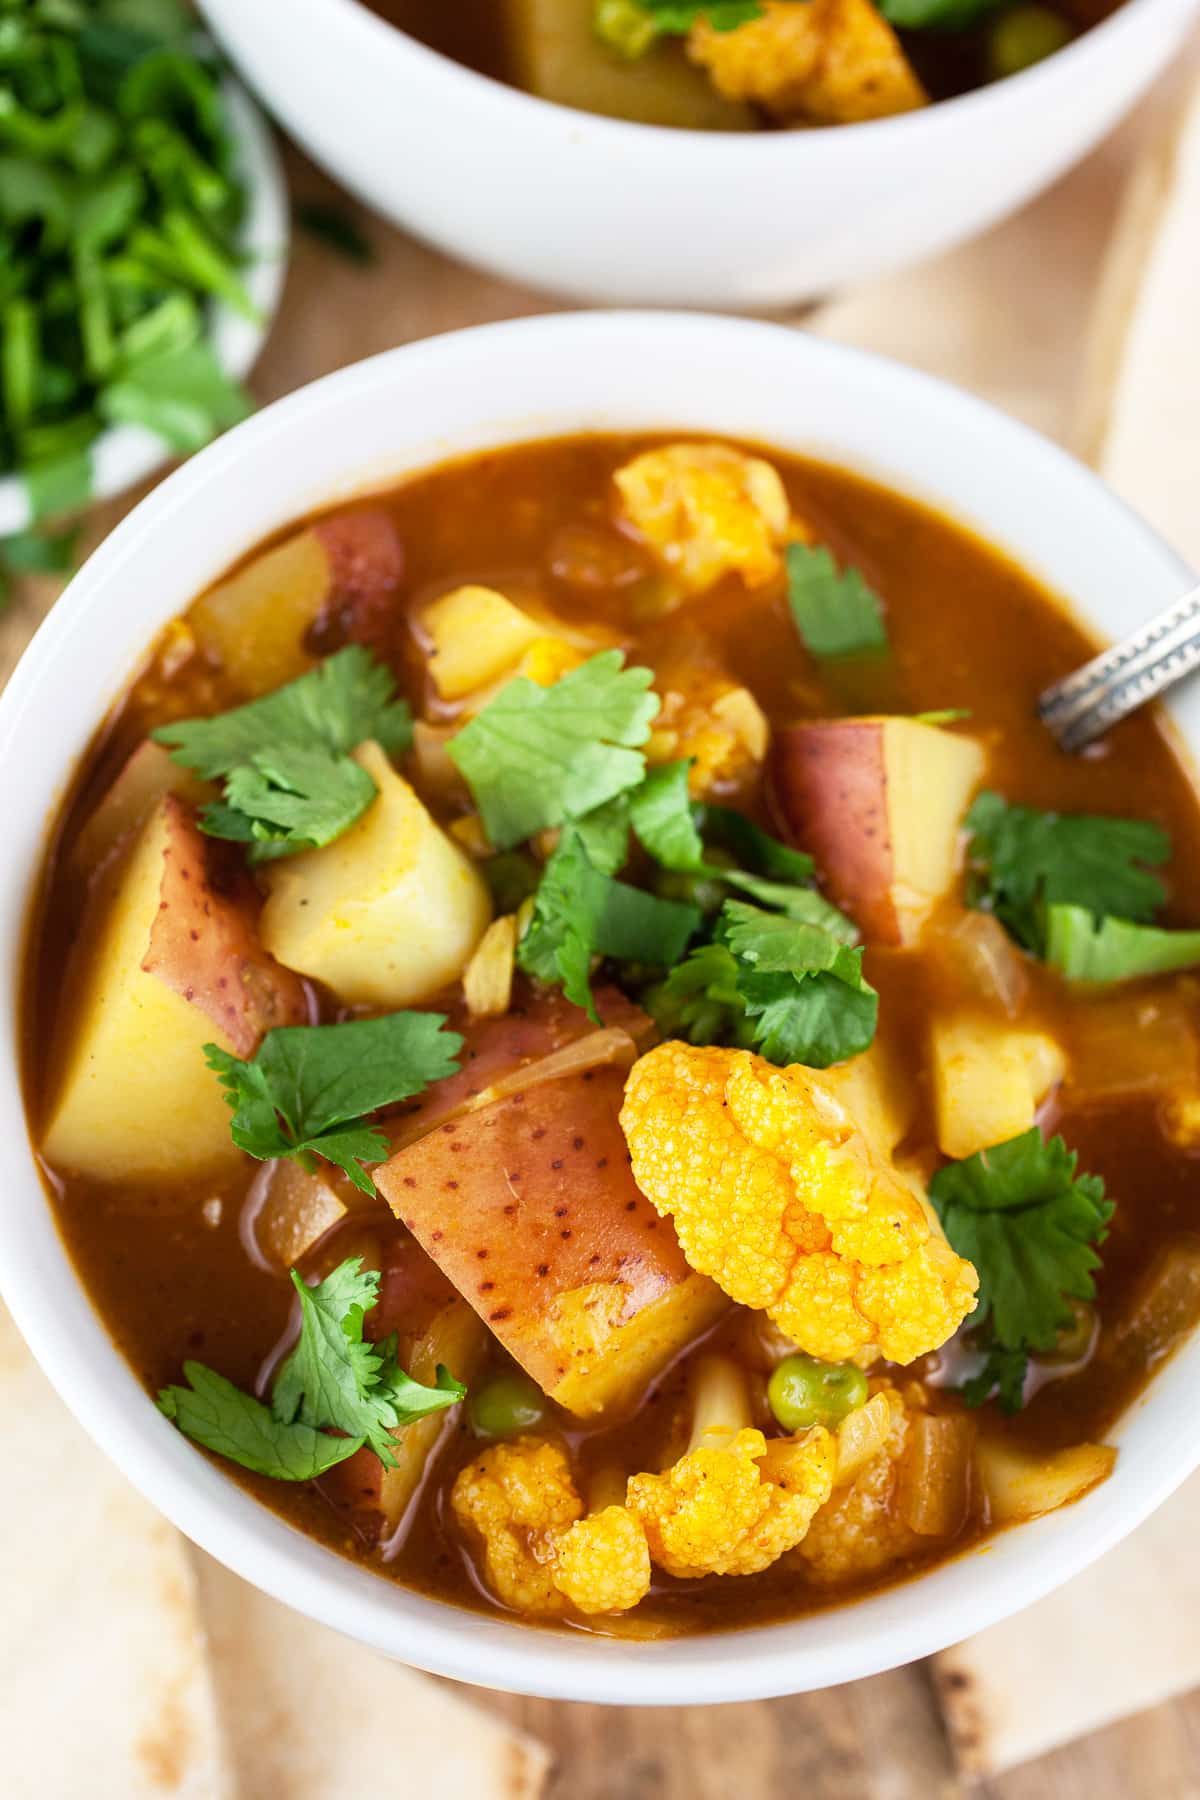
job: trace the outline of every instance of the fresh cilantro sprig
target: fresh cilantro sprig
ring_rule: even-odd
[[[651,670],[624,666],[620,651],[602,651],[546,688],[522,676],[510,681],[448,744],[448,752],[470,787],[492,847],[506,850],[537,834],[592,811],[641,782],[646,762],[639,747],[646,742],[661,701],[651,690]]]
[[[666,35],[687,35],[698,20],[705,19],[718,32],[728,31],[761,16],[763,10],[760,0],[596,0],[593,16],[593,29],[601,42],[627,60],[635,60],[647,52],[657,39]]]
[[[983,1401],[998,1385],[1002,1404],[1011,1411],[1019,1407],[1029,1355],[1054,1348],[1058,1335],[1075,1322],[1070,1300],[1091,1301],[1095,1296],[1094,1272],[1101,1264],[1096,1247],[1104,1241],[1113,1209],[1099,1177],[1077,1173],[1077,1157],[1058,1136],[1046,1141],[1036,1125],[1013,1139],[937,1170],[928,1189],[951,1247],[974,1264],[980,1277],[979,1300],[967,1326],[980,1334],[989,1361],[966,1391],[973,1404]]]
[[[590,987],[591,962],[598,955],[652,968],[673,966],[702,921],[699,909],[686,903],[665,899],[613,878],[612,871],[624,864],[628,825],[617,812],[597,823],[595,817],[567,824],[538,885],[531,921],[518,947],[517,961],[525,971],[545,983],[562,985],[567,997],[600,1023]]]
[[[697,1043],[728,1042],[755,1048],[774,1063],[826,1067],[864,1051],[874,1038],[879,996],[862,975],[862,952],[819,922],[767,912],[741,901],[727,901],[723,907],[713,943],[699,947],[648,996],[646,1003],[662,1029]],[[796,889],[796,896],[807,893],[819,918],[828,904],[812,890]]]
[[[887,648],[888,641],[882,602],[856,568],[839,569],[826,546],[792,543],[785,551],[788,602],[796,628],[810,653],[819,658],[834,658]]]
[[[1033,954],[1045,954],[1046,909],[1060,904],[1086,909],[1097,922],[1111,915],[1137,923],[1148,922],[1165,899],[1164,887],[1151,870],[1165,863],[1170,853],[1170,836],[1151,821],[1081,814],[1061,814],[1008,803],[996,792],[983,791],[967,813],[969,878],[968,897],[973,905],[994,913],[1014,938]]]
[[[218,1077],[234,1112],[231,1128],[234,1144],[259,1160],[318,1156],[342,1168],[362,1193],[376,1192],[364,1165],[375,1164],[389,1155],[386,1137],[368,1124],[368,1115],[377,1109],[411,1097],[455,1071],[463,1038],[444,1029],[444,1015],[407,1011],[376,1018],[321,1026],[279,1027],[267,1033],[253,1059],[242,1060],[212,1043],[205,1046],[206,1060]]]
[[[405,702],[396,698],[392,673],[363,646],[350,645],[322,661],[314,670],[262,698],[214,717],[172,722],[151,733],[157,741],[171,747],[174,760],[205,779],[224,781],[224,800],[202,810],[199,823],[208,834],[248,844],[252,862],[328,844],[352,825],[377,796],[375,782],[348,753],[370,738],[391,755],[400,754],[411,743],[411,714]]]
[[[364,1319],[379,1297],[380,1273],[362,1268],[361,1258],[350,1258],[310,1288],[294,1268],[290,1274],[301,1304],[301,1329],[297,1343],[278,1371],[270,1406],[244,1392],[215,1371],[193,1360],[183,1364],[187,1386],[167,1386],[158,1395],[158,1406],[188,1437],[250,1470],[279,1480],[311,1481],[368,1444],[386,1468],[397,1464],[391,1436],[396,1430],[462,1400],[467,1389],[440,1365],[433,1388],[417,1382],[397,1366],[395,1337],[375,1346],[364,1339]]]

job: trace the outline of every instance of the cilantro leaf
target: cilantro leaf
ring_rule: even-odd
[[[362,1165],[382,1161],[388,1154],[387,1138],[369,1126],[365,1116],[381,1107],[413,1096],[456,1070],[462,1037],[444,1030],[444,1015],[411,1011],[331,1025],[277,1028],[267,1033],[253,1059],[242,1060],[213,1044],[205,1045],[206,1061],[218,1076],[234,1113],[231,1129],[234,1143],[259,1160],[315,1154],[341,1167],[363,1193],[374,1194],[374,1186]]]
[[[545,689],[523,676],[511,681],[453,738],[447,748],[471,790],[494,848],[508,849],[537,833],[592,811],[640,782],[646,765],[638,747],[646,742],[660,702],[650,690],[652,671],[639,667],[624,668],[620,651],[602,651]]]
[[[1002,1411],[1010,1415],[1022,1410],[1030,1359],[1026,1351],[1005,1349],[992,1344],[987,1350],[983,1365],[977,1373],[964,1382],[960,1391],[966,1405],[973,1408],[981,1407],[995,1394]]]
[[[819,925],[767,913],[741,902],[727,902],[722,915],[722,937],[740,964],[737,986],[753,1023],[756,1043],[768,1060],[781,1064],[800,1063],[824,1068],[860,1053],[873,1041],[878,1011],[878,993],[862,978],[862,948],[852,948]]]
[[[1058,1136],[1046,1142],[1036,1125],[1015,1138],[936,1171],[928,1191],[953,1249],[974,1263],[980,1278],[979,1300],[969,1325],[990,1327],[990,1342],[1002,1350],[1026,1352],[1052,1349],[1059,1333],[1074,1322],[1069,1299],[1091,1301],[1095,1295],[1093,1272],[1101,1263],[1095,1247],[1104,1240],[1113,1210],[1100,1177],[1076,1174],[1077,1157]]]
[[[407,704],[396,698],[392,673],[363,646],[350,645],[324,660],[316,669],[268,695],[215,717],[172,722],[151,733],[155,740],[171,747],[174,760],[206,779],[224,779],[225,801],[202,810],[199,822],[208,833],[252,845],[251,859],[296,852],[331,842],[364,813],[378,793],[373,780],[348,754],[359,744],[372,738],[393,756],[409,747],[412,719]]]
[[[1048,906],[1045,915],[1045,961],[1070,981],[1085,983],[1108,983],[1174,972],[1200,964],[1200,930],[1168,930],[1109,916],[1098,922],[1089,909],[1059,903]]]
[[[286,1423],[276,1418],[270,1408],[203,1364],[189,1360],[182,1367],[189,1387],[171,1385],[159,1391],[157,1406],[188,1437],[245,1468],[270,1478],[309,1482],[363,1448],[362,1438],[334,1437],[301,1422]]]
[[[984,791],[975,800],[966,817],[970,871],[968,893],[972,904],[994,913],[1019,943],[1039,955],[1045,946],[1044,909],[1060,903],[1087,909],[1098,920],[1110,914],[1138,923],[1148,921],[1165,900],[1163,885],[1149,870],[1164,863],[1170,854],[1170,836],[1151,821],[1081,814],[1060,814],[1008,803],[996,792]]]
[[[694,820],[689,794],[689,759],[682,759],[650,769],[630,800],[630,820],[634,833],[650,855],[666,869],[687,873],[704,871],[706,867],[703,840]]]
[[[330,1276],[310,1287],[294,1268],[290,1276],[300,1299],[302,1324],[299,1341],[280,1368],[274,1387],[273,1410],[279,1420],[335,1429],[368,1444],[387,1468],[395,1466],[391,1434],[397,1427],[449,1406],[465,1395],[465,1388],[439,1368],[437,1387],[426,1388],[397,1367],[393,1340],[380,1347],[363,1340],[364,1317],[377,1300],[381,1277],[377,1271],[364,1270],[357,1256],[341,1264]]]
[[[596,0],[593,15],[593,31],[607,47],[629,61],[641,57],[662,35],[686,35],[699,19],[705,19],[717,32],[729,31],[762,15],[761,0]]]
[[[692,1043],[727,1042],[758,1049],[770,1062],[826,1067],[860,1053],[873,1041],[879,998],[861,974],[862,950],[853,948],[819,924],[769,913],[742,902],[728,901],[723,909],[715,942],[697,948],[645,1000],[663,1031],[687,1037]],[[826,904],[814,892],[810,897],[820,907]]]
[[[588,851],[586,820],[564,826],[560,843],[548,861],[536,895],[531,922],[517,949],[517,962],[528,973],[545,982],[563,985],[567,997],[600,1023],[590,989],[590,964],[596,954],[643,965],[669,967],[678,960],[702,919],[697,907],[659,897],[617,880],[596,865]],[[613,845],[601,843],[611,853]]]
[[[705,840],[716,845],[733,856],[739,867],[761,876],[785,883],[802,884],[812,879],[816,867],[812,857],[777,840],[742,813],[730,808],[704,803],[696,808],[698,826]]]
[[[887,648],[888,642],[882,603],[856,568],[839,569],[827,547],[792,543],[785,550],[788,599],[794,623],[808,650],[819,659]]]
[[[355,1257],[344,1262],[311,1288],[294,1268],[290,1274],[301,1304],[300,1338],[278,1371],[270,1408],[201,1363],[186,1362],[183,1370],[190,1387],[165,1387],[158,1397],[159,1407],[187,1436],[247,1468],[277,1479],[310,1481],[368,1444],[385,1467],[395,1467],[393,1431],[463,1399],[467,1389],[439,1365],[434,1387],[423,1386],[397,1366],[394,1337],[377,1346],[364,1341],[364,1318],[378,1298],[381,1277]]]

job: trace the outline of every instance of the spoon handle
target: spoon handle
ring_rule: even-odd
[[[1060,681],[1045,689],[1038,700],[1038,714],[1064,750],[1079,751],[1124,717],[1200,667],[1200,585],[1131,636],[1115,644]]]

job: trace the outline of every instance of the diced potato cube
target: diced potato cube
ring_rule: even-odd
[[[346,1003],[396,1008],[417,1005],[460,976],[491,918],[488,888],[469,859],[436,824],[407,782],[397,774],[378,744],[365,743],[354,755],[376,784],[378,797],[349,830],[331,844],[265,865],[264,878],[269,894],[261,919],[262,940],[281,963],[323,983]]]
[[[1065,1074],[1066,1059],[1060,1043],[1043,1031],[1017,1029],[979,1012],[933,1016],[930,1026],[930,1051],[939,1148],[948,1156],[959,1159],[1004,1142],[1033,1126],[1039,1104]]]
[[[975,1467],[987,1501],[990,1523],[995,1525],[1033,1519],[1076,1500],[1110,1474],[1116,1462],[1117,1452],[1113,1447],[1088,1443],[1043,1454],[1011,1444],[996,1437],[982,1440],[975,1451]]]
[[[311,1173],[293,1159],[285,1158],[264,1165],[256,1177],[249,1196],[248,1209],[249,1228],[259,1254],[283,1272],[292,1269],[330,1229],[345,1217],[348,1210],[321,1170],[329,1168],[324,1164]]]
[[[469,585],[458,588],[429,604],[421,613],[421,624],[429,642],[429,672],[442,700],[455,700],[497,681],[516,666],[523,654],[546,630],[545,626],[520,609],[498,591],[482,586]]]
[[[194,805],[216,796],[216,790],[176,762],[165,747],[147,739],[131,754],[112,785],[80,831],[70,852],[71,870],[86,880],[125,837],[141,827],[158,802],[170,793]]]
[[[207,877],[207,844],[178,798],[167,796],[125,854],[104,870],[92,894],[67,979],[73,1002],[65,1013],[53,1063],[58,1075],[43,1146],[50,1163],[102,1179],[150,1180],[218,1170],[240,1156],[230,1137],[230,1112],[216,1077],[206,1064],[202,1046],[211,1041],[243,1057],[252,1056],[265,1030],[306,1019],[301,983],[265,955],[255,937],[250,907],[215,889]]]

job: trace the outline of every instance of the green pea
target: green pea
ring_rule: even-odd
[[[1063,48],[1074,35],[1069,23],[1048,8],[1034,3],[1015,7],[995,20],[988,31],[987,52],[991,75],[995,79],[1005,78],[1032,66]]]
[[[869,1396],[866,1374],[854,1363],[829,1364],[804,1354],[793,1354],[779,1363],[769,1379],[767,1393],[771,1411],[785,1431],[792,1432],[816,1425],[833,1426],[852,1411],[865,1404]]]
[[[477,1436],[488,1438],[505,1438],[533,1428],[542,1420],[547,1407],[543,1393],[531,1379],[518,1370],[495,1377],[470,1394],[467,1407],[471,1427]]]

